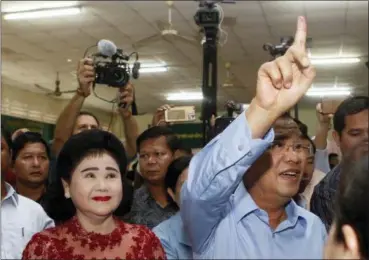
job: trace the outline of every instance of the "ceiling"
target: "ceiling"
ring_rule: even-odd
[[[271,57],[261,48],[264,43],[279,43],[280,36],[294,36],[297,15],[306,15],[308,22],[308,36],[313,39],[311,52],[312,56],[362,56],[364,61],[355,65],[343,65],[326,68],[317,67],[317,77],[315,83],[340,84],[349,84],[355,87],[356,93],[368,93],[368,70],[364,64],[368,58],[368,1],[237,1],[236,4],[222,4],[226,20],[236,21],[234,25],[225,24],[221,27],[228,33],[228,41],[218,49],[218,81],[220,85],[226,78],[225,62],[230,62],[233,76],[239,87],[229,88],[219,88],[219,106],[223,106],[227,99],[247,103],[254,94],[257,68]],[[2,40],[2,83],[40,93],[43,92],[34,87],[35,82],[53,91],[56,72],[60,72],[61,85],[62,91],[77,88],[75,74],[76,65],[86,49],[101,39],[108,39],[128,53],[134,50],[132,46],[135,42],[160,32],[156,25],[157,20],[167,21],[168,9],[164,1],[79,1],[83,8],[81,15],[29,20],[2,20],[1,36]],[[168,42],[156,41],[138,49],[142,63],[166,62],[170,69],[164,73],[141,74],[140,78],[134,81],[139,112],[152,112],[159,106],[166,103],[165,95],[170,92],[187,91],[200,91],[202,75],[202,53],[201,44],[193,45],[179,41]],[[183,35],[191,37],[198,35],[198,29],[193,20],[199,2],[194,1],[175,1],[172,16],[174,28]],[[31,1],[2,1],[1,6],[3,13],[15,7],[35,4]],[[109,100],[115,97],[116,89],[97,85],[96,94]],[[91,96],[85,103],[104,110],[110,110],[112,105]],[[306,97],[302,105],[311,104]],[[71,98],[71,94],[67,94],[62,98]]]

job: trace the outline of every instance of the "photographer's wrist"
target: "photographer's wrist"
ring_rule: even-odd
[[[82,91],[79,87],[76,92],[77,95],[82,97],[85,98],[89,95],[86,95],[83,91],[83,89]]]
[[[128,119],[132,117],[132,112],[128,109],[120,109],[120,113],[123,118],[124,119]]]

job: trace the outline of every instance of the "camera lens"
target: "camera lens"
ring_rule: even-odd
[[[114,80],[114,85],[118,86],[122,86],[126,85],[126,84],[128,80],[128,75],[126,71],[124,69],[117,67],[118,68],[114,68],[111,74],[112,80],[113,82]]]

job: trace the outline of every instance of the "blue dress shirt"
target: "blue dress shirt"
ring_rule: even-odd
[[[291,258],[322,259],[326,232],[324,225],[318,217],[297,205],[292,199],[286,206],[287,218],[274,230],[270,227],[267,213],[258,207],[246,189],[242,181],[243,176],[254,162],[267,148],[274,138],[274,134],[272,130],[262,139],[253,139],[245,115],[241,114],[222,134],[213,139],[210,143],[194,156],[190,163],[188,180],[184,184],[181,190],[181,216],[192,245],[193,257],[203,259],[231,259],[262,258],[275,259],[279,258],[286,259]]]
[[[21,259],[23,250],[34,234],[54,226],[54,221],[50,218],[48,216],[40,205],[34,201],[18,194],[15,191],[10,185],[6,183],[7,195],[1,202],[1,255],[1,259]]]
[[[191,245],[183,226],[183,223],[179,212],[167,220],[161,223],[152,230],[160,240],[163,247],[166,253],[167,259],[193,259]]]

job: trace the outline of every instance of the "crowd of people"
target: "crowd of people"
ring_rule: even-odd
[[[262,65],[257,74],[256,94],[249,106],[223,132],[218,134],[195,155],[163,121],[163,111],[170,106],[162,106],[154,116],[152,126],[139,135],[137,123],[130,109],[134,94],[134,86],[130,83],[119,91],[120,103],[126,104],[118,109],[124,126],[125,144],[112,133],[102,130],[98,119],[92,114],[81,110],[85,99],[89,96],[94,79],[94,68],[90,59],[81,59],[77,72],[79,88],[57,120],[53,141],[50,146],[40,134],[24,128],[9,134],[5,124],[1,126],[1,258],[6,259],[255,259],[261,258],[278,259],[367,259],[369,255],[369,207],[365,204],[369,196],[368,126],[369,96],[350,97],[343,101],[333,115],[322,114],[320,103],[316,106],[317,128],[314,138],[309,136],[307,126],[301,121],[292,117],[288,112],[304,95],[314,80],[316,72],[309,59],[305,47],[307,29],[305,17],[299,17],[294,43],[283,56]],[[328,136],[331,132],[339,151],[329,151]]]

